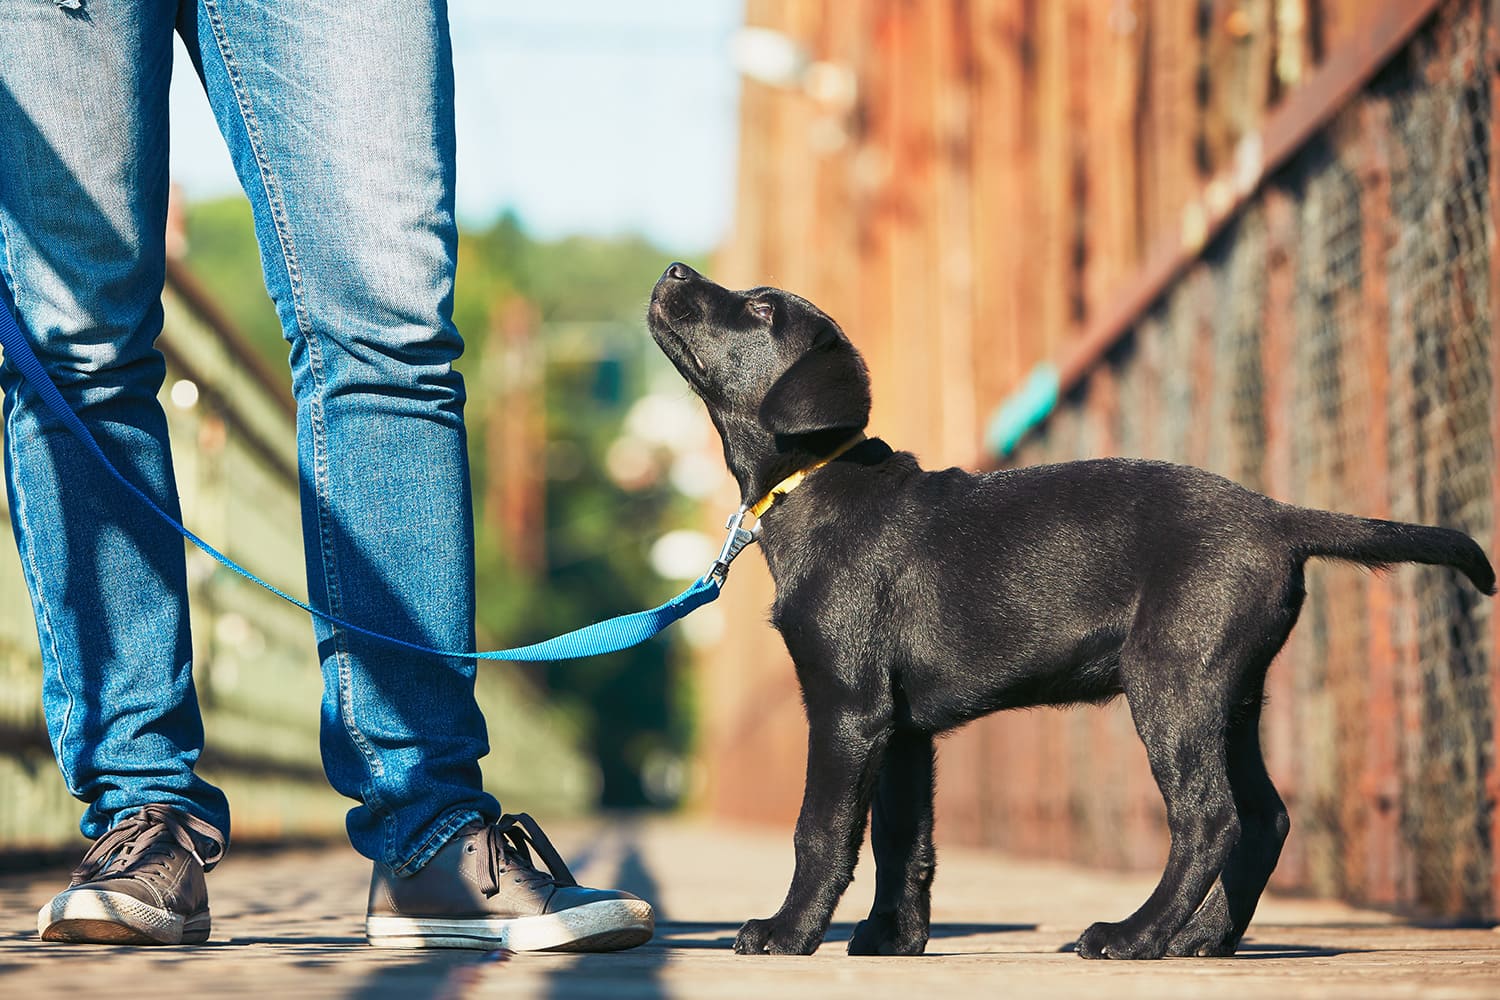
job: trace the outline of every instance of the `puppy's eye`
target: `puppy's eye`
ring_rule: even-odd
[[[770,322],[774,316],[774,309],[771,303],[762,301],[751,301],[748,306],[749,309],[756,317],[765,322]]]

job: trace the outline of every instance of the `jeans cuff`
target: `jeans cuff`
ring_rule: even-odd
[[[431,860],[453,837],[460,830],[469,825],[486,822],[484,815],[474,809],[463,809],[446,814],[432,829],[430,834],[414,854],[399,864],[391,864],[392,872],[399,877],[407,877],[415,874]]]

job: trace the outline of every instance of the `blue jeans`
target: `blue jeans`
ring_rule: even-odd
[[[120,468],[175,512],[176,492],[159,392],[165,365],[153,343],[162,326],[169,89],[174,28],[185,39],[253,208],[266,281],[288,341],[296,402],[303,525],[310,599],[334,614],[439,648],[473,648],[473,531],[461,378],[451,365],[463,347],[450,319],[456,248],[451,50],[444,0],[377,0],[346,4],[238,0],[0,0],[0,264],[13,311],[64,393]],[[39,629],[48,733],[70,791],[87,804],[81,831],[92,838],[148,802],[176,805],[230,834],[225,796],[193,773],[204,735],[193,683],[182,540],[107,480],[7,367],[2,368],[6,480],[15,534]],[[360,804],[348,816],[349,837],[360,853],[407,873],[421,867],[458,828],[501,811],[482,787],[478,761],[489,749],[470,662],[423,660],[314,623],[324,677],[321,752],[331,785]]]

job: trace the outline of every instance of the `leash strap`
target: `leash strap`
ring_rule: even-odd
[[[295,598],[237,563],[188,529],[127,478],[113,464],[49,376],[0,294],[0,344],[4,361],[12,365],[57,420],[102,464],[106,472],[176,531],[224,567],[325,622],[363,636],[421,654],[468,659],[537,662],[581,658],[619,651],[642,643],[692,611],[718,597],[728,567],[719,565],[676,597],[655,608],[602,621],[544,641],[520,647],[480,652],[444,651],[377,632],[352,623]]]

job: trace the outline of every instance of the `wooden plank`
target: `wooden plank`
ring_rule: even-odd
[[[975,41],[977,86],[974,96],[974,182],[972,192],[974,266],[976,275],[973,309],[977,331],[989,341],[988,348],[975,356],[977,396],[987,409],[1024,375],[1027,355],[1046,356],[1024,346],[1039,333],[1023,311],[1032,300],[1031,232],[1025,212],[1032,201],[1028,186],[1027,45],[1026,5],[1012,0],[975,0],[971,10],[971,32]]]
[[[1273,8],[1275,37],[1274,93],[1283,94],[1295,91],[1309,75],[1313,61],[1312,29],[1315,22],[1310,15],[1310,0],[1277,0]]]
[[[1491,480],[1493,510],[1488,550],[1493,561],[1500,546],[1500,167],[1500,102],[1500,0],[1487,0],[1483,66],[1489,78],[1489,212],[1488,248],[1490,268],[1489,299],[1491,330],[1490,344]],[[1492,752],[1487,783],[1490,818],[1491,875],[1489,921],[1500,920],[1500,819],[1500,759]],[[1500,609],[1491,608],[1488,662],[1491,684],[1492,747],[1500,748]]]
[[[1142,154],[1138,140],[1138,125],[1146,97],[1142,73],[1147,33],[1138,16],[1106,5],[1087,3],[1084,9],[1089,20],[1087,58],[1092,69],[1087,80],[1084,127],[1079,130],[1084,160],[1087,166],[1086,207],[1087,230],[1085,284],[1086,320],[1094,318],[1138,265],[1143,242],[1141,216]]]
[[[1296,207],[1290,194],[1272,186],[1264,194],[1267,231],[1266,295],[1262,344],[1263,413],[1265,422],[1265,467],[1263,477],[1267,494],[1277,499],[1292,501],[1295,490],[1290,417],[1297,387],[1292,357],[1296,333],[1293,317],[1296,275],[1294,255],[1297,241]],[[1262,740],[1268,769],[1290,811],[1295,815],[1301,788],[1295,717],[1295,683],[1287,661],[1296,659],[1290,648],[1273,663],[1265,681],[1267,702],[1262,721]],[[1302,841],[1294,836],[1288,842],[1275,879],[1283,885],[1301,885],[1305,879],[1305,860]]]
[[[810,182],[821,160],[811,141],[820,112],[815,102],[800,90],[777,91],[775,98],[778,106],[777,131],[768,144],[776,163],[776,190],[773,198],[760,206],[760,211],[773,216],[777,232],[769,244],[765,272],[758,281],[796,290],[807,289],[809,295],[816,294],[814,283],[818,262],[825,249],[814,244],[828,206],[817,203],[817,185]],[[800,50],[812,50],[819,23],[822,4],[786,3],[782,31]]]
[[[1215,363],[1213,317],[1217,307],[1213,275],[1207,265],[1201,263],[1187,275],[1182,293],[1190,296],[1192,320],[1191,355],[1178,361],[1188,372],[1191,384],[1192,412],[1199,416],[1211,413]],[[1199,418],[1193,421],[1186,434],[1187,449],[1186,462],[1199,467],[1209,467],[1214,457],[1210,451],[1212,426],[1208,420]]]
[[[1212,171],[1222,171],[1230,165],[1235,147],[1246,128],[1246,122],[1236,111],[1248,92],[1249,84],[1246,74],[1249,45],[1252,36],[1249,15],[1242,0],[1213,0],[1210,12],[1206,45],[1206,87],[1203,129],[1205,154]]]
[[[1153,134],[1149,145],[1143,150],[1151,177],[1148,239],[1153,242],[1178,231],[1183,204],[1197,188],[1194,142],[1195,121],[1194,70],[1197,60],[1197,39],[1194,22],[1196,4],[1184,4],[1177,0],[1153,0],[1149,7],[1151,117]]]
[[[1315,0],[1312,6],[1314,24],[1316,29],[1314,43],[1316,60],[1320,63],[1326,59],[1327,54],[1352,41],[1363,29],[1368,0]]]
[[[932,114],[937,92],[937,57],[930,34],[923,30],[927,12],[916,5],[900,3],[889,8],[891,89],[888,96],[891,118],[891,143],[888,148],[892,167],[888,190],[891,208],[888,218],[892,268],[890,286],[892,322],[889,351],[893,376],[884,389],[893,396],[905,446],[931,456],[941,448],[940,415],[934,401],[942,386],[933,329],[937,304],[933,222],[936,212],[937,141]]]
[[[1037,283],[1026,293],[1037,302],[1036,322],[1043,353],[1036,360],[1050,355],[1071,339],[1066,302],[1069,267],[1067,234],[1071,226],[1070,167],[1070,141],[1068,136],[1069,40],[1068,5],[1064,2],[1043,2],[1036,9],[1034,56],[1036,63],[1035,117],[1032,144],[1035,151],[1035,172],[1030,179],[1034,186],[1033,195],[1039,213],[1035,227],[1025,231],[1038,264]]]
[[[852,337],[863,338],[863,331],[858,327],[861,272],[857,238],[861,203],[851,182],[856,144],[856,106],[819,101],[806,149],[813,164],[812,186],[814,209],[807,241],[812,254],[807,294],[839,322]],[[820,18],[810,47],[814,58],[853,74],[860,54],[863,25],[857,5],[816,5]],[[857,84],[853,99],[858,100]]]
[[[861,76],[861,114],[864,125],[863,143],[856,152],[855,183],[865,204],[859,241],[863,272],[868,276],[861,300],[860,345],[865,352],[874,380],[874,405],[872,423],[874,427],[899,427],[904,413],[894,350],[894,285],[910,278],[899,273],[895,256],[897,202],[894,151],[901,139],[894,113],[893,93],[898,85],[895,70],[898,26],[890,0],[876,0],[864,5],[869,48]]]
[[[935,83],[931,113],[934,135],[933,211],[928,234],[935,266],[937,366],[934,398],[938,405],[937,447],[932,455],[935,465],[965,463],[981,450],[981,425],[976,401],[973,206],[973,97],[971,89],[976,73],[977,52],[969,29],[971,0],[954,0],[930,9],[926,23],[934,61]]]
[[[1390,309],[1386,260],[1395,239],[1391,214],[1390,144],[1392,140],[1389,102],[1366,97],[1360,110],[1361,251],[1362,293],[1360,321],[1369,433],[1362,443],[1363,453],[1356,467],[1366,480],[1360,492],[1363,508],[1372,517],[1391,518],[1389,494],[1390,450],[1387,410],[1390,387]],[[1367,588],[1368,651],[1365,672],[1367,725],[1363,772],[1357,787],[1365,804],[1365,867],[1360,879],[1366,900],[1379,906],[1397,903],[1396,863],[1401,838],[1399,800],[1399,743],[1396,662],[1392,624],[1393,591],[1388,576],[1371,575]]]

